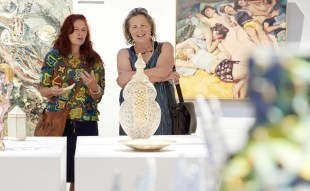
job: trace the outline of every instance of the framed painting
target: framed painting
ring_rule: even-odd
[[[248,60],[251,53],[256,47],[263,47],[268,46],[277,49],[286,44],[286,33],[287,29],[286,20],[286,12],[287,0],[177,0],[176,5],[176,44],[175,48],[176,68],[181,76],[181,84],[183,95],[185,99],[193,99],[200,95],[206,98],[233,99],[247,99]]]

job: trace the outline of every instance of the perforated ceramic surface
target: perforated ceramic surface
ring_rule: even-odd
[[[124,131],[129,136],[133,139],[147,139],[151,137],[156,131],[159,125],[161,116],[161,110],[158,104],[155,100],[157,94],[156,90],[154,86],[148,79],[144,72],[145,63],[143,62],[142,57],[139,57],[136,64],[137,70],[136,74],[133,76],[132,80],[128,82],[123,92],[124,100],[120,108],[120,122]]]

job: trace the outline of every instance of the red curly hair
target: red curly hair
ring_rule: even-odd
[[[68,36],[74,32],[74,25],[73,25],[76,20],[80,20],[84,21],[87,27],[87,35],[84,43],[80,48],[80,54],[85,58],[87,63],[88,63],[92,66],[95,62],[102,61],[100,57],[97,52],[93,50],[93,44],[90,39],[91,39],[90,36],[89,27],[85,16],[80,14],[70,14],[65,20],[60,30],[59,34],[54,42],[53,48],[58,50],[61,55],[65,55],[66,56],[70,54],[72,54],[71,43]]]

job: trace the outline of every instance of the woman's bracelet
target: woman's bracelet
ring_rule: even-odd
[[[91,94],[96,95],[100,93],[101,91],[100,85],[99,88],[97,92],[93,92],[90,88],[89,90]]]

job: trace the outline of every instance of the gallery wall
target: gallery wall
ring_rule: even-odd
[[[92,39],[95,49],[102,57],[105,63],[106,73],[106,87],[105,94],[99,106],[99,109],[101,114],[99,123],[101,136],[113,136],[118,135],[119,107],[118,97],[120,89],[116,82],[117,75],[116,60],[117,53],[120,48],[127,47],[122,32],[122,27],[123,21],[130,10],[136,7],[145,7],[153,17],[157,26],[158,41],[168,41],[175,44],[175,10],[176,0],[99,0],[87,1],[77,0],[73,0],[73,12],[84,14],[88,19],[91,30]],[[306,46],[310,41],[310,9],[310,1],[300,0],[288,0],[288,42],[294,42],[300,47]],[[254,113],[250,103],[246,100],[221,100],[224,117],[237,117],[241,119],[245,117],[254,117]],[[199,123],[198,130],[200,125]]]

